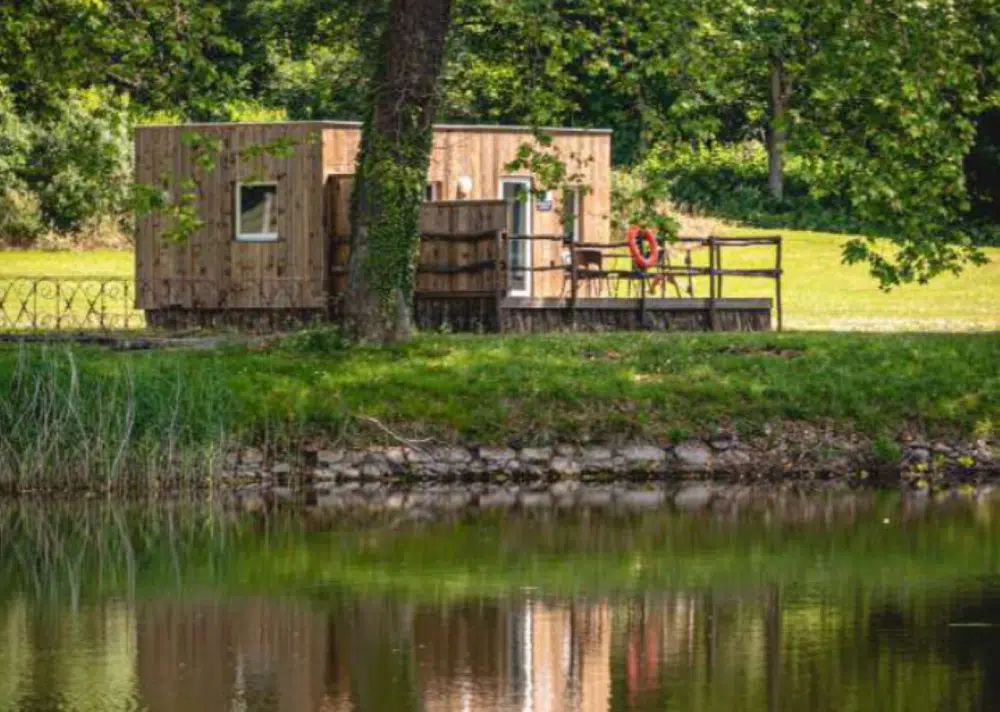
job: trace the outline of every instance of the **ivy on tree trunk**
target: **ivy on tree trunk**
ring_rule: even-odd
[[[370,101],[363,128],[351,209],[351,250],[344,307],[345,327],[352,338],[362,342],[387,343],[406,340],[412,331],[412,306],[421,201],[430,158],[434,118],[438,103],[438,85],[445,54],[445,44],[452,14],[452,0],[392,0],[375,59]]]

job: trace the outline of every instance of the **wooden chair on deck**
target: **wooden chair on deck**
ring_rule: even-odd
[[[666,244],[661,248],[659,261],[661,265],[668,268],[672,266],[671,260],[671,256],[679,253],[683,253],[684,261],[685,266],[690,269],[692,265],[692,258],[691,254],[693,247],[685,243],[675,243],[674,245]],[[682,298],[682,291],[675,275],[663,275],[662,288],[663,286],[663,296],[666,297],[666,282],[672,284],[676,292],[677,298]],[[688,274],[688,296],[693,297],[694,295],[692,275]]]
[[[601,296],[603,289],[603,254],[600,248],[578,248],[572,251],[575,256],[575,264],[567,267],[562,291],[564,295],[570,292],[574,270],[578,285],[578,296],[581,291],[586,291],[587,296],[595,296],[593,287],[596,283],[596,296]],[[567,248],[566,253],[570,252]]]

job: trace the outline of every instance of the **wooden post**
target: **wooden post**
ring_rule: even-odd
[[[776,306],[778,330],[780,333],[783,329],[782,292],[782,238],[779,236],[776,243]]]
[[[722,244],[716,244],[716,266],[718,271],[717,286],[717,295],[719,299],[723,299],[723,278],[722,255]]]
[[[577,299],[578,291],[577,254],[575,241],[570,240],[569,245],[570,257],[569,261],[570,279],[570,314],[571,328],[575,331],[576,325]]]
[[[497,324],[497,333],[503,333],[503,318],[502,303],[504,296],[505,286],[503,276],[503,266],[502,259],[503,251],[504,235],[502,230],[496,230],[495,238],[494,257],[494,276],[495,308]]]
[[[640,329],[646,329],[646,289],[647,279],[645,271],[641,271],[640,284],[639,324]]]
[[[712,331],[716,331],[716,316],[715,311],[716,289],[716,246],[714,237],[709,237],[708,240],[710,265],[709,266],[710,289],[709,306],[709,326]]]

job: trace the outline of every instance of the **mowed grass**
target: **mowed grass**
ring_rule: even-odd
[[[135,294],[131,284],[102,281],[107,278],[132,280],[134,267],[134,254],[130,251],[97,250],[93,251],[0,251],[0,330],[97,329],[143,328],[145,324],[144,313],[134,309]]]
[[[1000,330],[1000,248],[984,248],[990,263],[982,267],[970,267],[960,276],[942,275],[926,285],[910,284],[887,293],[880,290],[864,265],[847,266],[841,263],[841,246],[848,236],[825,233],[728,228],[725,234],[730,236],[781,235],[783,239],[783,296],[786,328],[817,330],[920,331]],[[773,247],[723,249],[724,267],[745,267],[766,268],[774,265]],[[749,279],[724,279],[724,296],[768,296],[769,279],[754,284]]]
[[[788,329],[886,331],[979,331],[1000,329],[1000,248],[984,248],[991,263],[983,267],[967,269],[961,276],[942,275],[927,285],[909,285],[882,293],[863,265],[851,266],[841,264],[841,246],[848,236],[825,233],[726,228],[726,236],[783,235],[783,278],[784,327]],[[126,251],[64,252],[0,251],[0,278],[6,275],[130,277],[133,270],[133,253]],[[772,268],[774,263],[774,248],[767,247],[723,249],[723,266],[731,268]],[[722,295],[729,297],[773,297],[775,287],[770,279],[725,278]],[[695,296],[708,297],[707,279],[693,280]],[[708,263],[707,250],[694,250],[693,265],[704,266]],[[683,265],[683,257],[676,255],[673,264]],[[687,291],[687,280],[680,279],[681,290]],[[668,288],[668,297],[677,294]]]
[[[911,284],[886,292],[880,290],[864,265],[842,265],[841,246],[849,236],[815,232],[722,228],[723,236],[740,237],[782,235],[782,291],[784,325],[785,329],[851,331],[982,331],[1000,329],[1000,248],[983,249],[990,261],[985,267],[969,267],[961,276],[943,275],[925,285]],[[730,269],[775,269],[776,248],[772,246],[734,247],[722,248],[722,267]],[[722,297],[775,297],[775,282],[769,277],[723,277]],[[711,294],[707,277],[678,278],[676,283],[685,297],[691,288],[695,297],[705,298]],[[690,250],[691,265],[706,268],[710,262],[707,248],[697,246]],[[671,265],[683,268],[688,246],[679,245],[671,248]],[[638,296],[636,281],[620,284],[615,291],[620,296]],[[630,270],[631,262],[622,249],[622,256],[611,260],[610,268]],[[666,297],[677,297],[675,287],[666,284]],[[657,286],[654,297],[665,294]],[[583,296],[590,296],[584,287]]]
[[[132,277],[134,270],[134,255],[133,251],[117,250],[69,251],[11,251],[0,251],[0,277],[9,276],[95,277]]]

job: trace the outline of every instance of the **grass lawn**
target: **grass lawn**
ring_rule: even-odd
[[[134,252],[120,250],[96,250],[89,251],[0,251],[0,277],[17,275],[22,276],[103,277],[132,277],[134,269]]]
[[[785,325],[794,329],[851,330],[923,330],[944,331],[1000,329],[1000,248],[984,249],[991,262],[982,268],[971,268],[960,276],[942,275],[927,285],[908,285],[888,293],[880,292],[865,266],[842,266],[840,259],[840,246],[847,238],[842,235],[797,231],[758,230],[730,228],[726,234],[732,236],[767,235],[781,234],[783,238]],[[740,248],[724,253],[725,266],[773,266],[773,250],[768,248]],[[754,285],[745,280],[733,280],[732,286],[723,285],[726,296],[752,296],[767,288],[765,283]]]
[[[880,291],[863,266],[848,267],[840,264],[840,246],[846,236],[824,233],[727,228],[726,234],[734,236],[783,234],[785,277],[783,295],[786,328],[816,330],[911,331],[971,331],[1000,329],[1000,248],[985,249],[991,261],[986,267],[970,269],[960,277],[941,276],[928,285],[909,285],[887,294]],[[132,276],[133,253],[124,251],[66,252],[11,252],[0,252],[0,278],[7,275],[100,276]],[[724,250],[723,258],[725,267],[773,267],[773,248],[761,247]],[[734,297],[773,296],[773,282],[765,279],[732,278],[724,283],[724,295]],[[707,296],[707,280],[695,280],[695,296]],[[694,264],[708,264],[705,250],[695,253]]]

